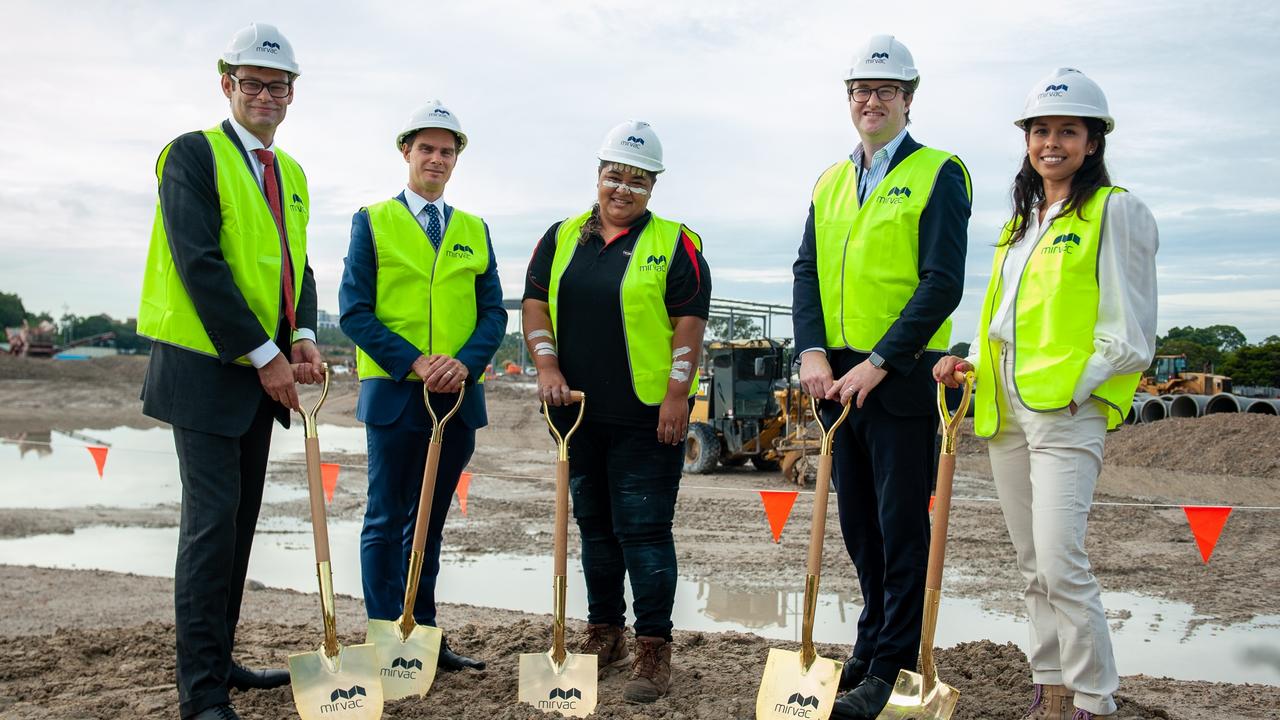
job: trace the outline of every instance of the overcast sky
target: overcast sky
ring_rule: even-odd
[[[1011,125],[1033,83],[1059,66],[1078,67],[1103,86],[1118,124],[1107,145],[1112,178],[1148,202],[1160,224],[1160,332],[1174,325],[1236,324],[1254,342],[1280,332],[1280,146],[1275,74],[1280,67],[1280,6],[1248,2],[884,3],[895,12],[873,15],[867,2],[709,2],[367,3],[358,10],[320,2],[218,2],[7,2],[0,37],[0,213],[0,291],[18,292],[29,310],[134,317],[155,203],[154,161],[165,143],[185,131],[210,127],[228,115],[214,63],[234,31],[253,20],[277,24],[295,47],[302,70],[295,101],[276,138],[307,170],[312,198],[309,250],[323,309],[337,312],[337,290],[354,210],[400,192],[408,174],[393,139],[412,108],[436,96],[458,115],[470,140],[444,196],[447,202],[485,217],[491,228],[506,296],[518,298],[532,245],[552,222],[586,209],[594,198],[594,154],[606,130],[626,118],[649,120],[663,141],[667,171],[657,186],[650,208],[701,232],[717,297],[790,303],[791,271],[815,178],[856,144],[841,81],[854,47],[870,33],[893,33],[909,46],[922,75],[910,132],[918,141],[957,153],[971,170],[974,191],[965,300],[957,312],[953,342],[971,339],[999,228],[1008,215],[1008,188],[1023,151],[1023,134]]]

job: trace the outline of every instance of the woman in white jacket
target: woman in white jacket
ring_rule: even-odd
[[[1062,68],[1035,85],[1016,124],[1024,131],[1027,151],[1013,185],[1013,215],[1001,234],[977,332],[969,358],[945,357],[934,366],[935,379],[955,387],[957,373],[976,370],[975,433],[988,439],[994,481],[1023,578],[1030,625],[1030,661],[1036,692],[1026,717],[1041,720],[1089,720],[1120,717],[1114,697],[1119,680],[1097,579],[1093,576],[1084,543],[1089,509],[1102,462],[1104,433],[1119,426],[1130,408],[1140,373],[1150,364],[1154,351],[1156,312],[1155,256],[1159,237],[1152,213],[1132,194],[1111,184],[1104,161],[1106,135],[1115,127],[1101,89],[1078,70]]]

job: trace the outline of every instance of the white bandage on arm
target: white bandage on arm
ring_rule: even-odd
[[[535,345],[534,350],[535,355],[543,356],[542,355],[558,356],[558,355],[555,345],[549,342],[540,342]]]
[[[692,366],[692,362],[678,360],[673,362],[670,374],[670,378],[680,382],[688,381]]]
[[[549,340],[554,341],[554,334],[549,330],[542,329],[529,332],[526,337],[529,342],[532,342],[539,338],[546,338]]]

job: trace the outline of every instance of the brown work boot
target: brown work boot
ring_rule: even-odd
[[[1073,708],[1074,694],[1065,686],[1036,684],[1033,702],[1024,716],[1024,720],[1072,720],[1071,715]]]
[[[671,643],[661,638],[644,636],[638,636],[636,640],[636,655],[632,665],[631,677],[624,686],[624,699],[630,702],[643,703],[653,703],[668,692],[671,675]]]
[[[625,633],[625,628],[606,624],[588,624],[585,631],[580,635],[576,646],[571,653],[597,655],[598,673],[602,676],[607,669],[624,663],[628,657]]]

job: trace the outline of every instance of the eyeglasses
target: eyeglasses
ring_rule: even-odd
[[[848,89],[848,96],[856,102],[863,103],[868,101],[874,91],[878,99],[883,102],[888,102],[893,100],[897,97],[899,93],[908,94],[907,90],[899,86],[890,85],[876,88],[856,87]]]
[[[613,189],[620,189],[638,196],[644,196],[649,194],[649,190],[643,187],[626,185],[626,184],[618,181],[608,180],[601,180],[601,185],[606,188]]]
[[[238,85],[241,92],[248,96],[258,96],[265,87],[272,98],[287,98],[293,89],[291,83],[281,82],[264,83],[256,79],[240,78],[232,74],[228,76]]]

